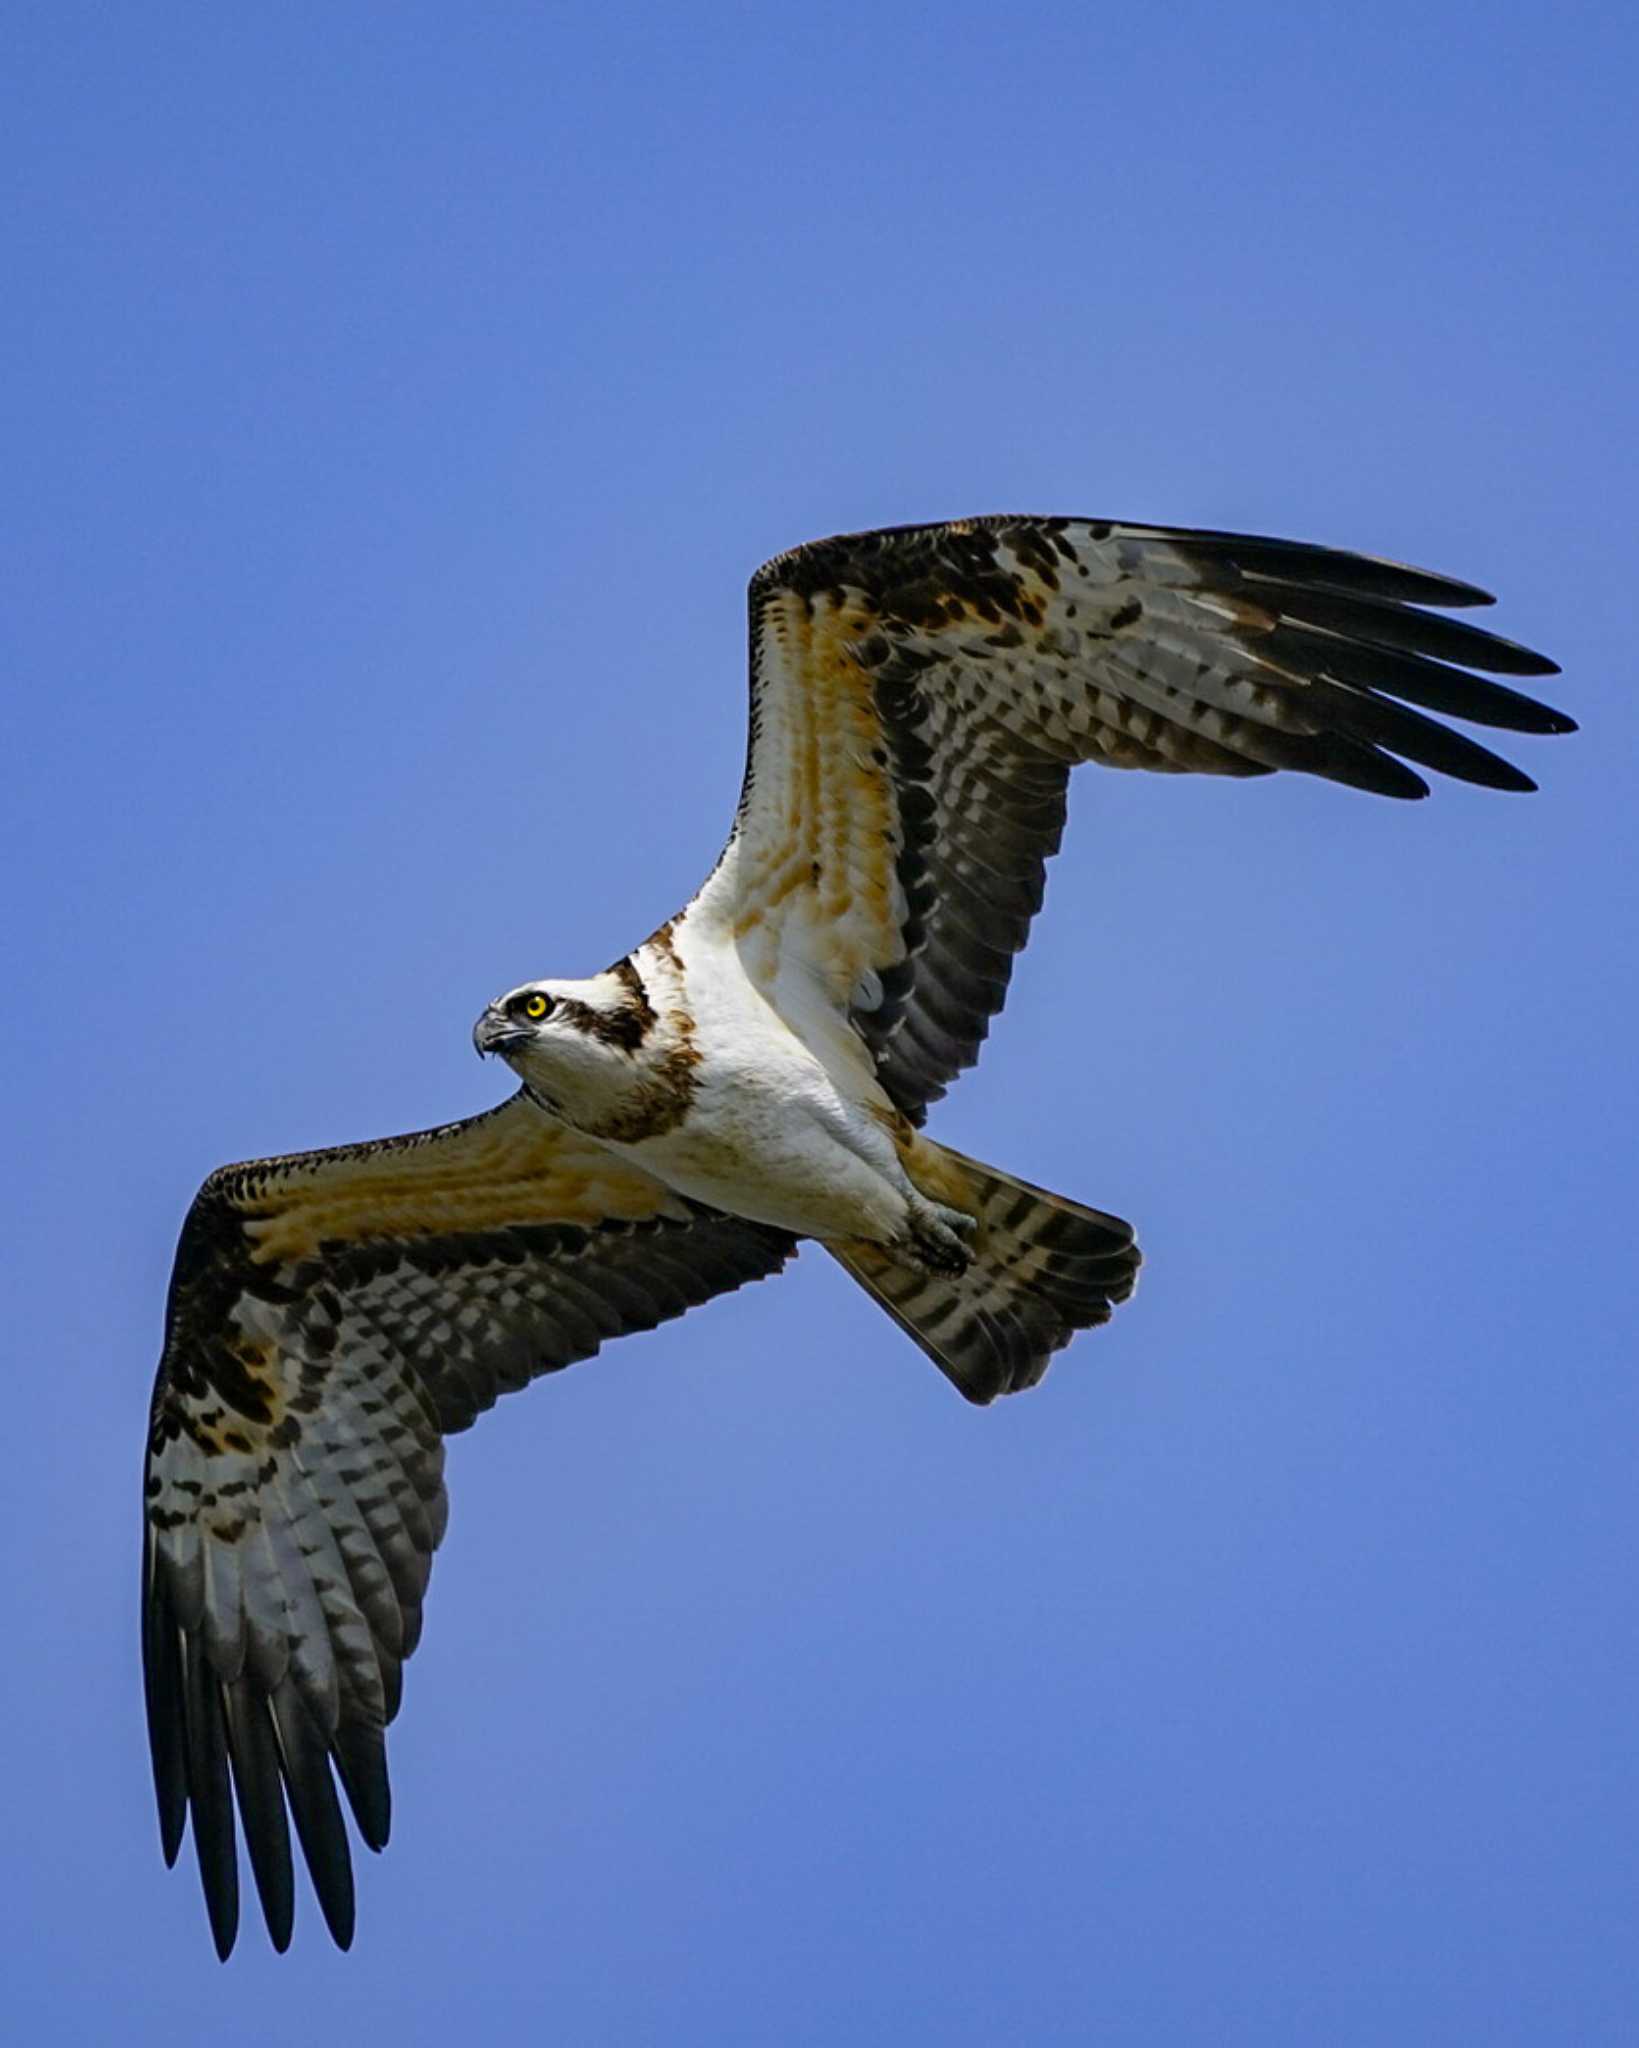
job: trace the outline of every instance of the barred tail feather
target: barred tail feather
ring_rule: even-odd
[[[941,1162],[968,1184],[960,1206],[976,1217],[969,1267],[959,1274],[931,1271],[879,1245],[859,1240],[827,1243],[827,1249],[930,1357],[968,1400],[981,1404],[1037,1384],[1051,1359],[1078,1331],[1102,1325],[1133,1292],[1141,1257],[1127,1223],[940,1147]]]

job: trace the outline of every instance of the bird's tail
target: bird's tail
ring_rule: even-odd
[[[882,1246],[861,1240],[827,1243],[827,1248],[932,1359],[966,1398],[979,1404],[1039,1382],[1052,1355],[1078,1331],[1102,1324],[1133,1291],[1140,1259],[1131,1227],[1120,1219],[1040,1189],[918,1136],[912,1177],[929,1197],[975,1217],[968,1267],[960,1273],[932,1271]]]

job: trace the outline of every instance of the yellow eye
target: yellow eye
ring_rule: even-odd
[[[547,1015],[551,1007],[550,999],[538,991],[527,996],[522,1005],[524,1016],[533,1021],[539,1021]]]

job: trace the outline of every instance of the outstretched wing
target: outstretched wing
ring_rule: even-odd
[[[813,1002],[814,987],[863,1039],[896,1106],[916,1118],[976,1056],[1042,897],[1045,861],[1061,839],[1069,768],[1079,763],[1247,776],[1289,767],[1390,796],[1423,797],[1428,787],[1405,760],[1502,790],[1535,786],[1512,765],[1409,705],[1522,732],[1568,732],[1572,720],[1474,672],[1543,676],[1556,665],[1529,650],[1428,609],[1490,603],[1476,587],[1373,558],[1271,539],[1060,518],[999,517],[846,536],[803,546],[764,565],[750,584],[751,706],[747,775],[732,839],[699,904],[730,924],[749,971],[789,1021]]]
[[[149,1724],[164,1852],[174,1862],[188,1811],[218,1953],[231,1950],[238,1917],[235,1799],[271,1937],[282,1950],[291,1936],[293,1889],[287,1804],[331,1934],[346,1947],[353,1927],[353,1882],[332,1764],[366,1843],[383,1846],[390,1818],[383,1729],[399,1707],[401,1664],[416,1646],[431,1558],[445,1525],[442,1434],[466,1427],[502,1393],[780,1267],[795,1247],[787,1234],[691,1205],[592,1141],[552,1122],[520,1096],[492,1113],[408,1138],[223,1168],[204,1184],[184,1224],[172,1281],[147,1459],[143,1642]]]

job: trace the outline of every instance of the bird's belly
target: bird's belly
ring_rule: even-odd
[[[884,1242],[900,1233],[906,1213],[906,1194],[889,1139],[859,1111],[842,1117],[809,1104],[773,1103],[752,1097],[701,1104],[681,1125],[666,1134],[620,1149],[682,1195],[740,1216],[817,1238],[865,1237]]]

